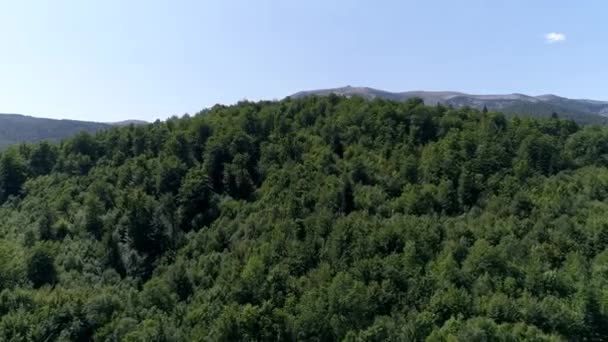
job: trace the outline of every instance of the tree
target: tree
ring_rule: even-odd
[[[31,172],[35,175],[44,175],[50,173],[54,166],[57,160],[57,147],[45,141],[43,141],[35,146],[30,156],[30,166]]]
[[[186,165],[179,159],[173,155],[167,155],[169,156],[162,155],[159,159],[158,166],[156,172],[156,189],[158,194],[171,193],[177,193],[179,189],[182,179],[187,170]]]
[[[179,212],[180,222],[184,230],[197,229],[208,224],[216,217],[216,197],[213,191],[212,181],[205,171],[201,168],[193,168],[188,172],[183,181],[178,194]]]
[[[57,271],[56,271],[53,258],[44,246],[37,246],[33,251],[27,262],[27,274],[28,278],[36,289],[47,284],[53,285],[57,280]]]
[[[26,166],[20,155],[13,149],[9,149],[0,156],[0,202],[4,202],[10,196],[18,195],[24,182],[27,179]]]
[[[103,229],[103,223],[102,216],[105,209],[103,204],[97,196],[92,194],[88,194],[85,198],[84,202],[83,215],[84,215],[83,219],[84,229],[91,234],[97,239],[99,239],[102,237]]]
[[[37,223],[38,227],[38,233],[41,240],[51,240],[55,238],[54,225],[54,214],[49,207],[44,207]]]

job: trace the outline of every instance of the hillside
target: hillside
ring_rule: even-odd
[[[439,92],[420,91],[398,92],[394,93],[366,87],[355,87],[347,86],[347,87],[306,91],[298,92],[290,97],[299,98],[312,95],[323,96],[334,94],[350,97],[355,96],[360,96],[367,99],[373,99],[378,98],[399,101],[405,101],[414,97],[421,98],[426,104],[433,105],[439,103],[456,107],[469,106],[473,108],[481,109],[485,107],[490,110],[499,111],[509,115],[520,115],[540,117],[549,117],[555,112],[561,117],[574,120],[580,123],[604,124],[608,123],[608,102],[601,101],[570,99],[552,95],[531,96],[522,94],[492,95],[474,95],[451,91]]]
[[[424,105],[417,99],[401,102],[328,96],[268,102],[242,102],[233,106],[217,106],[198,115],[140,126],[116,127],[93,134],[81,133],[58,144],[40,143],[8,148],[0,157],[0,341],[601,341],[608,337],[608,127],[584,126],[558,118],[508,118],[492,111]]]
[[[106,128],[110,127],[110,125],[102,123],[80,121],[68,120],[59,120],[40,118],[15,114],[0,114],[0,150],[9,145],[22,142],[36,142],[46,140],[57,142],[61,140],[72,136],[79,132],[83,131],[91,133],[94,133]]]

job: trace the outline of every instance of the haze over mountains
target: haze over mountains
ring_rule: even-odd
[[[367,99],[373,99],[377,98],[398,101],[403,101],[416,97],[420,98],[428,105],[442,104],[457,107],[469,106],[473,108],[481,109],[485,106],[489,110],[502,112],[509,115],[525,115],[543,117],[547,117],[555,113],[564,118],[569,118],[581,123],[608,123],[608,102],[582,99],[571,99],[554,95],[548,95],[532,96],[523,94],[487,95],[474,95],[451,91],[422,91],[390,92],[367,87],[347,87],[302,91],[292,95],[293,99],[312,95],[323,96],[334,94],[348,97],[355,96],[360,96]]]
[[[46,140],[56,142],[74,135],[79,132],[83,131],[93,133],[115,126],[119,126],[145,123],[141,121],[131,120],[115,123],[105,123],[70,120],[60,120],[34,117],[17,114],[0,114],[0,150],[9,145],[24,142],[36,142]]]

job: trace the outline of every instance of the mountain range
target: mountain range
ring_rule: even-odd
[[[392,92],[366,87],[347,87],[302,91],[289,96],[294,99],[309,96],[327,96],[331,94],[348,97],[359,96],[368,100],[379,99],[398,101],[405,101],[412,98],[420,98],[428,105],[441,104],[456,107],[470,107],[480,109],[486,108],[492,111],[499,111],[509,115],[548,117],[555,113],[560,117],[570,119],[582,124],[608,124],[608,101],[599,101],[583,99],[571,99],[554,95],[532,96],[518,93],[501,95],[475,95],[452,91],[418,91]],[[0,150],[11,144],[26,142],[36,142],[44,140],[55,142],[62,140],[82,131],[93,133],[115,126],[121,126],[145,124],[145,121],[129,120],[112,123],[106,123],[71,120],[61,120],[41,118],[17,114],[0,114]]]
[[[26,142],[36,142],[45,140],[56,142],[74,135],[79,132],[83,131],[93,133],[115,126],[122,126],[132,124],[141,124],[146,122],[133,120],[114,123],[105,123],[70,120],[60,120],[34,117],[17,114],[0,114],[0,150],[11,144]]]
[[[442,104],[457,107],[468,106],[474,108],[481,109],[485,107],[489,110],[502,112],[508,115],[519,115],[543,117],[548,117],[554,113],[563,118],[571,119],[584,124],[592,123],[597,124],[608,124],[608,101],[599,101],[583,99],[571,99],[550,94],[537,96],[532,96],[518,93],[501,95],[475,95],[452,91],[418,91],[392,92],[366,87],[359,87],[345,86],[347,87],[302,91],[294,94],[289,97],[296,98],[314,95],[319,96],[325,96],[332,94],[349,97],[358,96],[368,99],[384,99],[398,101],[405,101],[415,97],[420,98],[428,105]]]

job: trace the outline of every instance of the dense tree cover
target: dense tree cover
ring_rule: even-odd
[[[564,119],[507,119],[498,113],[440,106],[429,107],[414,99],[403,103],[331,96],[215,107],[192,117],[175,118],[145,126],[116,128],[91,135],[83,133],[58,145],[43,143],[12,147],[0,155],[0,341],[71,341],[336,341],[515,341],[608,340],[608,170],[608,128],[582,127]]]

